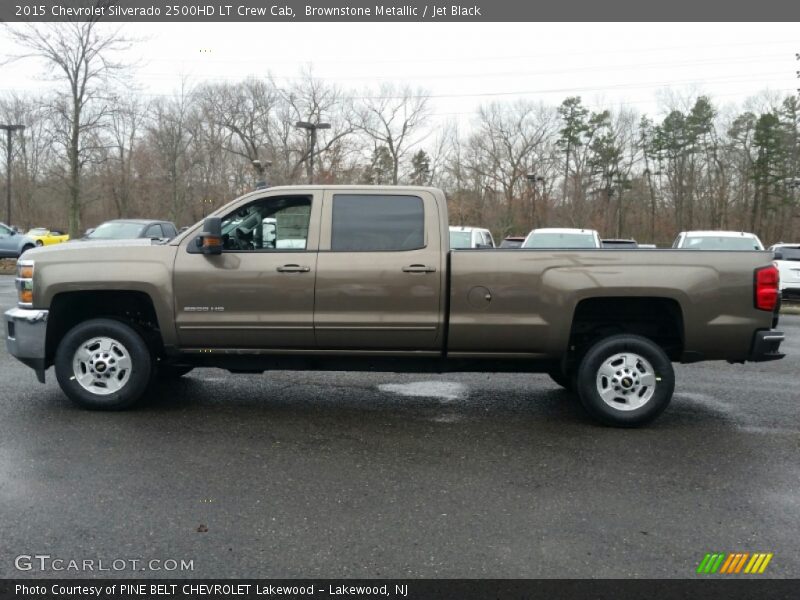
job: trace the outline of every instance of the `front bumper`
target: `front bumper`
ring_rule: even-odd
[[[46,365],[46,334],[48,314],[48,310],[13,308],[5,312],[6,338],[6,344],[8,352],[22,362],[35,370],[38,380],[44,384]]]
[[[785,337],[783,332],[771,330],[763,330],[755,332],[750,354],[748,361],[759,362],[782,359],[786,354],[779,352],[781,343],[784,341]]]

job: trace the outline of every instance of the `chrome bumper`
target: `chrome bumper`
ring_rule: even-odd
[[[22,362],[35,370],[38,380],[44,384],[46,365],[46,335],[48,310],[13,308],[5,312],[6,338],[6,345],[8,352]]]

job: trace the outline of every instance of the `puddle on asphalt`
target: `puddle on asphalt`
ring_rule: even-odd
[[[382,392],[398,394],[404,396],[434,398],[444,401],[455,401],[464,397],[467,393],[467,387],[461,383],[451,382],[423,381],[404,384],[383,384],[378,386],[378,390]]]
[[[680,400],[688,400],[695,404],[702,405],[715,411],[727,414],[733,414],[735,411],[733,407],[729,404],[719,400],[713,396],[705,394],[699,393],[680,392],[675,394],[674,398]]]

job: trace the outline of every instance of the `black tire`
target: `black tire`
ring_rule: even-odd
[[[55,370],[57,379],[62,390],[73,402],[84,408],[94,410],[121,410],[133,406],[143,395],[151,378],[153,361],[147,345],[139,333],[125,323],[113,319],[99,318],[83,322],[70,329],[59,344],[55,356]],[[130,369],[121,369],[115,373],[115,359],[121,360],[113,351],[102,355],[96,348],[89,350],[90,346],[86,346],[88,354],[93,357],[100,357],[97,363],[92,365],[92,373],[99,373],[101,364],[105,365],[102,370],[102,374],[94,374],[94,381],[88,387],[97,391],[97,394],[78,382],[73,364],[78,348],[95,338],[106,338],[118,343],[114,350],[120,353],[120,346],[129,359],[124,363],[130,365]],[[109,384],[103,377],[113,377],[122,382],[119,389],[109,392],[102,393]],[[82,367],[86,367],[89,363],[83,362]],[[111,357],[105,360],[102,356]]]
[[[41,247],[43,246],[43,242],[41,240],[37,240],[35,244],[37,247]]]
[[[191,372],[194,368],[190,366],[180,366],[164,364],[159,364],[156,371],[157,378],[163,380],[171,380],[179,378]]]
[[[573,392],[575,391],[575,375],[571,373],[566,375],[561,369],[557,368],[547,372],[553,382],[568,391]]]
[[[637,335],[621,334],[605,338],[594,344],[584,356],[577,375],[577,391],[582,405],[592,417],[604,424],[621,427],[635,427],[651,422],[666,409],[673,395],[675,379],[671,361],[660,347],[649,339]],[[614,361],[616,355],[627,355],[629,361],[627,365],[618,358]],[[601,375],[600,368],[612,376]]]

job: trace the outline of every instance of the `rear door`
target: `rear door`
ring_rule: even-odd
[[[384,193],[356,190],[327,190],[324,199],[316,282],[314,323],[317,346],[324,349],[429,351],[440,350],[442,344],[444,268],[438,205],[432,194],[424,191]]]
[[[194,245],[196,236],[191,236],[181,244],[176,257],[174,279],[176,318],[179,342],[182,347],[257,348],[263,349],[314,348],[313,328],[314,288],[321,191],[290,194],[276,193],[257,198],[221,216],[224,249],[221,255],[207,256],[199,253]]]

